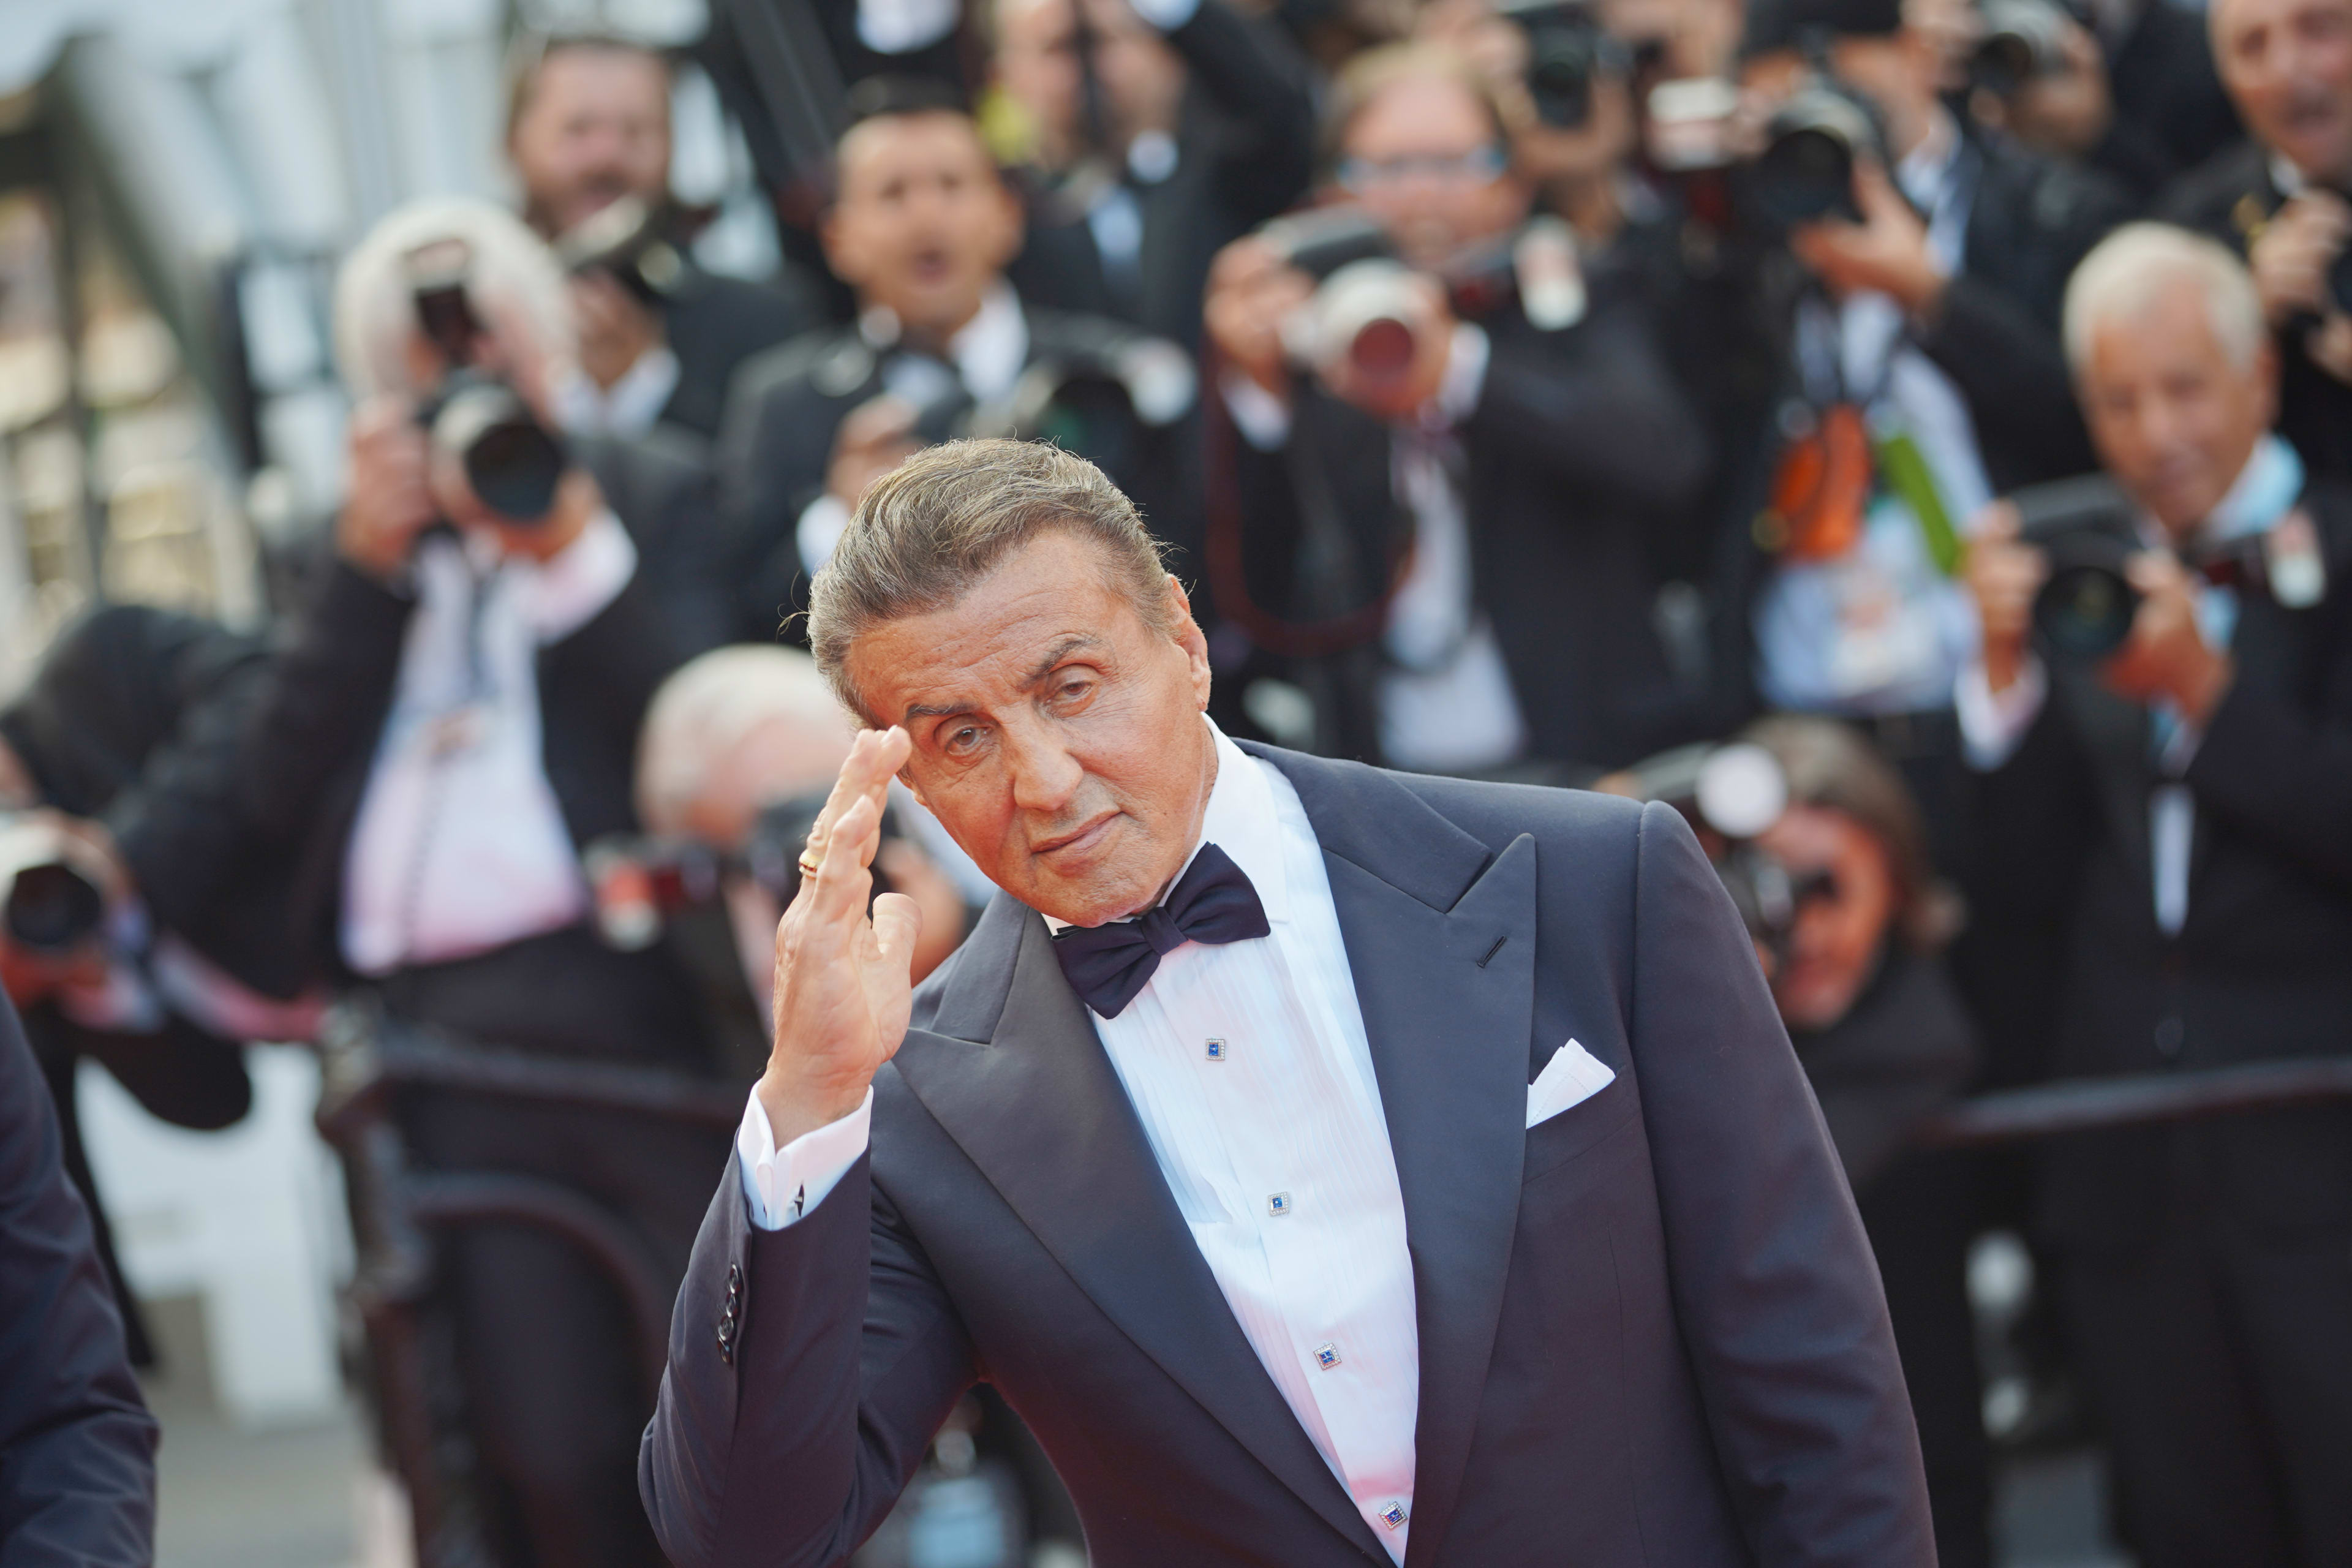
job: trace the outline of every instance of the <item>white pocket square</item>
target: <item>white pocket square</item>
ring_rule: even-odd
[[[1528,1089],[1526,1126],[1530,1129],[1591,1097],[1614,1080],[1614,1071],[1590,1054],[1572,1038],[1558,1049]]]

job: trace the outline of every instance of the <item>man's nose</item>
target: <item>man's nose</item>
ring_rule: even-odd
[[[1083,767],[1047,726],[1041,725],[1009,727],[1004,735],[1005,752],[1015,807],[1050,817],[1056,816],[1071,803],[1085,775]]]

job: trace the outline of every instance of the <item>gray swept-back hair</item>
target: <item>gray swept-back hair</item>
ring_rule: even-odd
[[[946,442],[914,454],[867,489],[829,561],[812,582],[807,629],[815,661],[835,695],[861,722],[873,722],[846,670],[847,655],[858,637],[883,622],[943,608],[961,597],[1014,550],[1048,531],[1062,530],[1097,544],[1108,583],[1126,595],[1146,625],[1163,635],[1172,630],[1160,545],[1149,532],[1132,502],[1092,462],[1048,444],[1005,439]]]
[[[547,246],[511,213],[475,197],[436,197],[415,200],[388,213],[349,253],[338,269],[333,307],[333,334],[338,364],[347,387],[358,398],[386,391],[413,391],[405,358],[407,340],[418,330],[414,291],[406,270],[410,256],[428,247],[454,242],[465,247],[467,293],[487,327],[508,333],[535,356],[549,390],[558,389],[575,370],[576,339],[564,273]]]
[[[2092,339],[2099,325],[2141,313],[2169,287],[2184,281],[2198,289],[2210,325],[2231,364],[2242,371],[2252,367],[2268,333],[2259,293],[2248,268],[2231,250],[2210,237],[2164,223],[2137,222],[2119,226],[2092,249],[2075,268],[2063,295],[2063,343],[2071,369],[2079,376],[2086,367]]]

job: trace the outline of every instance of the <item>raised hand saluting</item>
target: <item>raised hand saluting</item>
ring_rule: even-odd
[[[908,757],[911,742],[903,729],[860,732],[802,853],[803,886],[777,928],[772,1052],[757,1091],[778,1147],[856,1110],[879,1067],[896,1052],[908,1026],[911,1007],[910,964],[922,920],[913,899],[892,892],[868,902],[888,783]]]

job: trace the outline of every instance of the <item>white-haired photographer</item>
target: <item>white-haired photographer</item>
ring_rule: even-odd
[[[2157,1073],[2343,1052],[2352,997],[2352,489],[2317,476],[2277,433],[2279,360],[2253,277],[2220,244],[2166,226],[2120,228],[2084,258],[2067,289],[2065,338],[2083,409],[2108,479],[2019,492],[1983,524],[1967,569],[1983,623],[1983,656],[1960,679],[1958,710],[1978,786],[1976,920],[2007,942],[2066,955],[2030,1015],[2055,1021],[2046,1070],[2060,1078]],[[2352,1556],[2352,1107],[2329,1102],[2066,1138],[2048,1149],[2037,1203],[2081,1368],[2104,1414],[2131,1540],[2149,1568],[2221,1562],[2319,1563]]]
[[[648,446],[566,436],[562,410],[576,374],[565,284],[544,246],[512,216],[483,203],[432,200],[395,211],[353,249],[337,282],[337,348],[354,403],[350,497],[247,733],[242,770],[247,816],[279,834],[303,870],[289,930],[302,965],[340,990],[367,994],[388,1018],[508,1052],[714,1073],[713,1034],[689,976],[666,951],[614,952],[598,938],[581,849],[602,836],[635,832],[631,772],[641,716],[698,623],[679,563],[708,519],[698,471]],[[562,1242],[530,1229],[485,1229],[453,1237],[440,1260],[488,1550],[496,1560],[643,1567],[658,1560],[627,1482],[646,1410],[624,1318],[608,1282]],[[632,1231],[655,1269],[677,1277],[702,1205],[698,1173],[723,1157],[724,1136],[621,1114],[422,1093],[402,1102],[401,1125],[412,1163],[425,1170],[514,1173],[562,1184]]]

